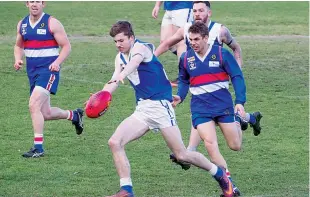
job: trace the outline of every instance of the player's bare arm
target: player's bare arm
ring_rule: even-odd
[[[162,6],[162,1],[156,1],[155,5],[152,12],[152,17],[156,19],[158,16],[158,15],[160,8],[161,4]]]
[[[22,59],[24,54],[23,47],[24,49],[24,45],[22,37],[20,33],[20,26],[22,21],[19,21],[17,25],[17,31],[16,42],[14,48],[14,55],[15,61],[14,66],[15,70],[19,70],[22,67],[23,61]]]
[[[121,54],[117,54],[115,60],[115,68],[114,72],[110,81],[104,85],[103,90],[103,91],[107,91],[111,93],[112,94],[118,87],[119,83],[118,78],[122,70],[122,68],[119,62],[119,55]]]
[[[123,70],[120,74],[119,77],[119,81],[122,81],[123,84],[123,79],[125,78],[133,72],[133,71],[137,69],[137,68],[143,60],[144,60],[146,51],[149,51],[150,49],[143,45],[135,45],[131,52],[131,58],[130,60]]]
[[[241,68],[243,63],[242,59],[242,55],[241,48],[239,44],[232,36],[228,28],[224,26],[222,26],[220,30],[220,40],[232,49],[234,56],[240,67]]]
[[[158,57],[159,56],[169,50],[169,48],[173,46],[178,43],[184,39],[184,28],[180,28],[174,35],[167,39],[159,45],[157,49],[155,50],[154,55]]]
[[[50,29],[53,34],[56,41],[61,48],[61,51],[58,58],[56,59],[54,63],[51,64],[50,69],[53,71],[59,71],[60,67],[60,63],[61,65],[69,55],[71,51],[71,45],[68,39],[67,35],[63,26],[58,20],[52,17],[50,20]]]

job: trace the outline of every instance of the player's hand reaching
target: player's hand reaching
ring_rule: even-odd
[[[21,69],[23,64],[23,60],[17,60],[16,62],[15,60],[14,67],[16,71],[17,71]]]
[[[118,79],[114,81],[117,83],[122,82],[120,83],[124,84],[124,80],[126,77],[121,73],[120,73],[117,78]]]
[[[180,103],[181,103],[181,97],[177,95],[173,95],[173,99],[172,106],[175,107]]]
[[[60,70],[60,65],[54,62],[49,66],[49,70],[55,72],[59,72]]]
[[[236,104],[235,107],[235,113],[238,113],[241,117],[245,118],[245,113],[244,106],[241,104]]]
[[[153,9],[152,14],[152,16],[155,20],[158,16],[158,15],[160,8],[159,6],[155,6]]]

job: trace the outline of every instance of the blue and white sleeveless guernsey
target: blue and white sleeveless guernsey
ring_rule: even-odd
[[[219,37],[220,29],[222,25],[222,24],[214,22],[215,21],[209,21],[208,27],[209,33],[208,43],[210,46],[214,45],[223,46],[223,44],[220,40]],[[186,23],[184,27],[184,39],[187,46],[187,50],[191,49],[189,37],[189,33],[188,31],[190,27],[193,23],[194,22],[189,22],[191,23]]]
[[[179,68],[179,79],[178,94],[183,101],[185,98],[189,89],[192,94],[191,105],[191,112],[202,114],[206,113],[210,114],[227,113],[234,114],[233,109],[233,103],[231,95],[228,89],[229,87],[229,76],[231,80],[236,94],[235,104],[244,104],[246,101],[246,88],[242,72],[235,59],[229,51],[221,47],[222,46],[213,45],[202,59],[192,49],[184,53],[180,59]]]
[[[153,53],[155,48],[153,44],[148,43],[137,40],[136,39],[134,45],[138,44],[142,44],[148,48],[149,48],[152,53],[152,57],[151,61],[147,62],[141,62],[137,69],[129,75],[127,77],[135,91],[136,99],[137,103],[139,101],[148,99],[153,100],[165,100],[172,101],[172,88],[164,70],[163,66],[158,59]],[[126,67],[127,62],[123,54],[119,53],[120,64],[122,67]],[[129,60],[130,62],[131,56],[129,52]]]
[[[50,15],[43,13],[41,17],[38,21],[32,28],[30,21],[29,15],[23,19],[20,28],[20,33],[22,36],[24,44],[24,51],[26,58],[27,68],[27,72],[28,76],[34,76],[39,73],[50,73],[49,68],[50,64],[56,60],[59,55],[59,48],[58,44],[54,38],[53,34],[50,32],[49,25],[49,21],[51,17]]]
[[[187,9],[192,9],[193,5],[193,2],[191,1],[164,1],[164,10],[173,11],[171,10]]]

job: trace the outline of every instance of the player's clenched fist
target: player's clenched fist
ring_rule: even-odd
[[[14,66],[15,70],[20,70],[21,69],[23,64],[23,60],[17,60],[16,62],[15,60]]]
[[[49,66],[49,70],[52,71],[54,71],[59,72],[60,68],[60,65],[55,63],[53,63]]]

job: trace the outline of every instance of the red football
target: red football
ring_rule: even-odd
[[[110,92],[106,91],[100,91],[90,96],[89,100],[87,102],[85,109],[86,115],[90,118],[97,118],[104,114],[108,108],[110,103],[112,99],[112,96]]]

